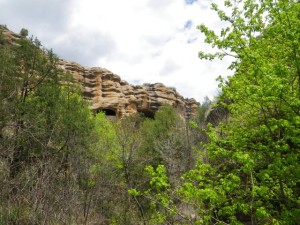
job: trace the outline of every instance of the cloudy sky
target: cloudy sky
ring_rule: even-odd
[[[212,1],[220,5],[223,0],[0,0],[0,24],[5,24],[8,28],[17,33],[23,28],[28,29],[30,34],[38,37],[46,48],[52,48],[59,57],[90,67],[103,67],[110,70],[132,84],[155,83],[163,83],[167,86],[174,87],[186,98],[194,98],[201,102],[205,96],[212,98],[218,93],[216,78],[220,75],[225,76],[232,73],[226,70],[229,61],[201,61],[198,57],[198,51],[210,50],[209,46],[205,44],[203,35],[195,27],[203,23],[214,29],[220,29],[222,25],[215,14],[210,8]]]

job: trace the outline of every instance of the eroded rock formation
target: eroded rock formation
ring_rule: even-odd
[[[0,30],[2,33],[4,40],[9,44],[14,44],[16,40],[17,40],[21,38],[21,36],[9,30],[6,26],[2,25],[0,25]]]
[[[91,109],[96,112],[101,110],[105,111],[108,115],[115,116],[118,118],[139,112],[143,113],[149,117],[153,117],[155,113],[161,105],[168,104],[176,108],[183,118],[191,118],[196,113],[199,103],[193,99],[185,99],[175,90],[160,83],[141,85],[131,85],[124,81],[117,75],[106,69],[98,67],[88,68],[73,62],[69,62],[61,59],[59,62],[59,67],[66,71],[71,73],[76,81],[80,83],[84,97],[90,104]],[[21,37],[5,27],[1,26],[4,37],[8,43],[12,44]]]
[[[124,81],[117,75],[106,69],[97,67],[90,68],[84,67],[76,63],[60,60],[60,67],[66,71],[70,72],[73,75],[74,79],[80,83],[82,87],[84,97],[90,104],[92,111],[98,111],[102,110],[111,115],[115,114],[118,118],[138,112],[143,112],[146,116],[152,117],[159,107],[164,104],[172,105],[185,118],[189,118],[195,115],[199,104],[193,99],[184,99],[177,91],[172,88],[169,88],[160,83],[141,85],[131,85]]]

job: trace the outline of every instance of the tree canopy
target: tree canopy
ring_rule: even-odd
[[[185,175],[188,182],[181,188],[187,198],[197,201],[200,211],[200,224],[243,224],[247,222],[251,224],[297,224],[300,218],[299,203],[299,191],[300,173],[299,169],[300,129],[300,41],[300,21],[299,17],[300,5],[297,1],[290,0],[268,1],[225,1],[226,10],[220,10],[216,4],[212,5],[213,10],[217,12],[221,20],[229,25],[218,35],[203,24],[198,27],[206,35],[206,42],[219,50],[214,54],[199,53],[200,58],[209,59],[228,56],[233,57],[233,63],[229,66],[235,74],[227,79],[219,78],[222,91],[220,104],[229,110],[230,114],[229,119],[215,128],[211,128],[208,133],[210,140],[206,145],[209,163],[200,160],[196,168]]]

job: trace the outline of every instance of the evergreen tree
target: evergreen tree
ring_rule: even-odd
[[[51,51],[43,49],[39,41],[32,38],[28,39],[20,38],[12,47],[4,42],[0,49],[0,103],[0,167],[1,187],[0,220],[0,224],[30,224],[53,223],[71,223],[82,216],[78,211],[81,207],[81,197],[78,182],[84,163],[90,148],[90,138],[94,133],[94,119],[86,103],[82,100],[80,91],[72,81],[71,77],[58,68],[58,59]]]

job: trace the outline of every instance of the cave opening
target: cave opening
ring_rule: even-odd
[[[105,109],[101,109],[97,110],[97,113],[101,112],[105,112],[103,113],[107,116],[116,116],[116,111],[115,111],[111,109],[103,108]]]
[[[137,111],[146,117],[147,118],[149,118],[154,119],[155,113],[153,111],[147,110],[139,110],[141,111]]]

